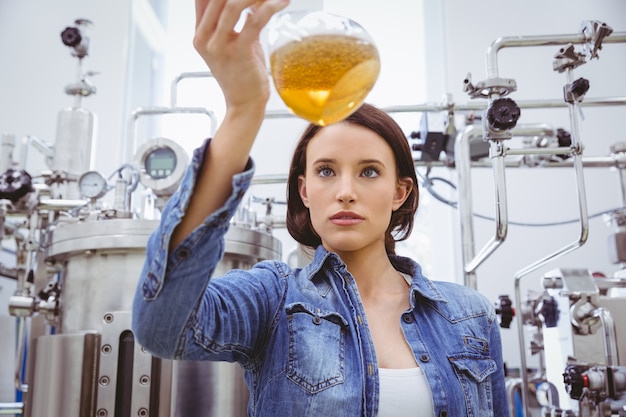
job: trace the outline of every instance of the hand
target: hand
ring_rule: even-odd
[[[223,92],[228,110],[243,109],[260,106],[264,109],[270,94],[270,85],[263,51],[259,39],[260,32],[274,14],[288,5],[290,0],[196,0],[196,27],[193,45],[208,66]],[[242,13],[246,8],[247,18],[240,32],[236,32],[234,28]]]

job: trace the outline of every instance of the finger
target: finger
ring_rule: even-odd
[[[195,14],[196,20],[195,25],[196,29],[199,26],[206,9],[207,6],[209,2],[208,0],[195,0]]]
[[[229,32],[229,27],[233,28],[241,15],[242,11],[256,1],[265,1],[263,0],[195,0],[196,18],[196,29],[209,36],[211,36],[216,30],[225,29]]]
[[[233,34],[234,30],[242,15],[243,12],[258,0],[228,0],[223,6],[221,13],[217,22],[216,31],[215,33],[219,35],[229,36]]]
[[[266,0],[256,0],[249,8],[251,12],[253,12],[257,10],[257,8]]]
[[[196,31],[210,35],[214,31],[221,12],[227,0],[195,0],[196,16]]]
[[[289,0],[261,0],[263,1],[258,1],[253,5],[252,12],[247,17],[246,22],[241,31],[241,36],[246,37],[258,38],[260,32],[269,21],[273,15],[287,7],[289,4]]]

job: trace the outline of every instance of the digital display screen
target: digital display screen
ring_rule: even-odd
[[[154,179],[162,179],[167,177],[172,174],[176,166],[177,161],[175,152],[169,148],[161,148],[153,151],[147,156],[145,166],[147,174]]]

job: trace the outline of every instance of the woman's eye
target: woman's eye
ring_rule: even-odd
[[[318,172],[319,176],[323,177],[327,177],[332,175],[333,173],[332,169],[331,169],[327,167],[322,167],[318,169]]]
[[[362,174],[364,177],[371,178],[377,177],[379,175],[379,171],[377,169],[373,168],[368,168],[364,169]]]

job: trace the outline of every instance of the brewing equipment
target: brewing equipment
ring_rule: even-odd
[[[15,279],[18,286],[8,306],[17,323],[17,360],[14,368],[16,389],[23,393],[23,402],[0,404],[0,414],[13,413],[32,417],[125,416],[201,416],[245,417],[248,395],[239,365],[226,363],[171,361],[154,358],[135,342],[130,326],[131,302],[143,263],[147,239],[158,223],[159,212],[177,187],[188,164],[188,155],[173,138],[159,137],[138,141],[134,125],[140,117],[191,113],[210,118],[212,130],[216,121],[210,109],[176,106],[136,109],[130,116],[124,163],[109,177],[95,170],[91,161],[96,117],[82,106],[82,99],[97,91],[80,67],[89,47],[89,21],[79,19],[61,37],[79,63],[79,80],[65,88],[75,104],[59,113],[55,146],[50,147],[34,136],[24,138],[21,165],[13,160],[16,137],[3,133],[0,148],[0,230],[2,239],[15,245],[15,267],[0,266],[3,273]],[[520,271],[515,277],[516,297],[501,296],[497,308],[503,328],[517,320],[522,361],[520,376],[506,378],[512,416],[624,416],[626,381],[626,237],[626,213],[623,208],[606,214],[606,222],[611,231],[607,249],[612,262],[620,267],[611,277],[598,276],[587,268],[556,268],[540,277],[523,301],[518,283],[539,267],[585,244],[589,226],[582,169],[604,168],[617,172],[623,201],[626,206],[626,145],[616,142],[608,156],[585,158],[579,126],[579,108],[586,106],[626,105],[625,99],[586,99],[588,81],[573,78],[573,71],[588,59],[596,58],[603,42],[626,42],[625,33],[615,33],[604,22],[584,21],[580,33],[571,35],[501,38],[488,49],[488,79],[474,84],[469,75],[463,83],[471,98],[487,99],[487,104],[454,104],[451,100],[441,104],[385,108],[389,112],[443,112],[448,123],[444,132],[424,132],[421,152],[433,152],[415,160],[416,166],[441,164],[457,170],[459,202],[447,202],[459,210],[464,281],[467,286],[477,286],[476,270],[507,238],[508,224],[505,168],[572,169],[576,187],[580,229],[575,241]],[[496,54],[502,47],[559,45],[552,68],[566,76],[562,102],[514,101],[509,95],[517,90],[516,80],[499,77]],[[242,204],[225,238],[225,255],[214,274],[221,275],[234,268],[248,268],[260,260],[282,258],[281,241],[271,234],[274,227],[284,226],[271,214],[272,198],[264,199],[265,216],[257,216],[250,206]],[[479,252],[474,254],[471,168],[481,166],[493,169],[496,206],[495,235]],[[570,115],[570,132],[542,123],[521,123],[524,108],[565,107]],[[46,156],[50,170],[36,176],[24,171],[26,150],[32,146]],[[456,129],[454,117],[457,113],[483,111],[479,121]],[[526,364],[526,354],[540,355],[539,368],[532,375]],[[422,187],[432,192],[432,177],[425,175]],[[290,116],[268,111],[267,119]],[[511,145],[516,138],[522,138],[522,147]],[[191,73],[187,77],[205,77],[211,74]],[[486,145],[471,151],[477,140]],[[484,160],[484,149],[489,149],[489,161]],[[285,176],[267,182],[285,182]],[[450,153],[440,161],[439,152]]]
[[[18,319],[18,359],[15,365],[15,382],[24,399],[23,403],[3,405],[0,410],[34,417],[105,416],[194,416],[201,412],[222,416],[245,416],[248,397],[241,368],[236,364],[174,362],[153,357],[136,343],[130,327],[132,301],[145,256],[147,240],[158,224],[159,212],[178,186],[188,165],[188,155],[175,140],[159,137],[145,140],[137,147],[134,126],[139,117],[179,113],[194,113],[214,119],[213,113],[203,108],[142,108],[133,112],[129,129],[132,155],[108,178],[92,168],[91,153],[94,136],[94,115],[81,106],[81,99],[96,92],[82,73],[79,81],[66,88],[66,93],[75,96],[74,106],[60,111],[55,146],[49,147],[33,136],[24,141],[26,147],[34,146],[46,155],[52,171],[37,181],[27,172],[13,167],[12,153],[15,137],[3,134],[2,155],[6,172],[0,176],[0,190],[3,238],[14,238],[17,246],[15,274],[17,289],[9,302],[10,313]],[[222,274],[233,268],[249,268],[260,260],[281,258],[281,243],[269,232],[271,228],[255,223],[256,216],[242,216],[225,236],[225,254],[215,273]],[[79,62],[88,54],[89,41],[85,29],[91,22],[80,19],[62,32],[62,40]],[[140,184],[143,188],[144,206],[138,210],[132,200]],[[190,395],[200,386],[203,395]],[[105,201],[109,194],[113,194],[112,203]]]

